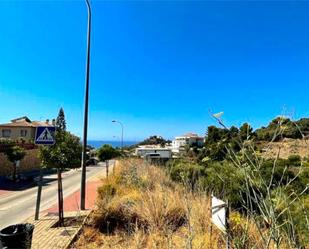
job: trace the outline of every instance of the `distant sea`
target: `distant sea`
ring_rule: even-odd
[[[92,140],[88,140],[88,145],[89,145],[95,148],[98,148],[105,144],[108,144],[114,147],[121,147],[121,142],[119,141],[108,141]],[[124,141],[123,144],[124,146],[128,146],[133,145],[138,143],[138,141]]]

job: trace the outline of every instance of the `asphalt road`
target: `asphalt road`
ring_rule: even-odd
[[[37,187],[33,187],[26,190],[13,192],[0,198],[0,229],[12,224],[14,224],[22,222],[31,216],[34,216],[35,212],[36,199],[37,195]],[[43,181],[44,183],[42,191],[42,195],[40,211],[44,211],[53,205],[58,202],[57,191],[57,175],[55,174],[53,175],[45,176]],[[63,173],[63,194],[64,198],[78,190],[80,188],[80,184],[81,170],[79,169]],[[87,180],[92,177],[96,176],[99,174],[103,175],[105,171],[105,167],[101,164],[100,165],[87,167]]]

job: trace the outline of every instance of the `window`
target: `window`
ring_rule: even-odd
[[[10,137],[11,135],[11,130],[9,129],[3,129],[2,132],[2,137]]]
[[[27,130],[21,130],[20,133],[21,138],[22,137],[26,137],[27,135]]]

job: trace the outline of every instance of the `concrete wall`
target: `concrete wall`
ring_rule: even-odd
[[[39,169],[40,165],[40,160],[38,156],[38,149],[33,149],[35,150],[28,150],[27,149],[25,158],[20,162],[20,166],[18,167],[17,172],[23,172],[30,171],[35,169]],[[0,153],[0,176],[7,175],[11,174],[12,172],[13,167],[11,162],[8,161],[6,157],[3,153]]]
[[[141,148],[137,148],[136,150],[136,154],[139,156],[143,157],[148,154],[160,154],[160,157],[163,158],[171,158],[172,154],[171,150],[169,149],[155,149],[157,148],[149,149],[150,148],[145,149]]]

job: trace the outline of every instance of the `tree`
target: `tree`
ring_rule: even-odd
[[[305,136],[309,134],[309,118],[303,118],[297,121],[293,121],[287,118],[283,117],[277,117],[270,122],[267,127],[260,127],[262,128],[256,130],[255,133],[258,141],[259,140],[271,140],[278,141],[284,138],[300,139],[305,137]]]
[[[79,138],[70,133],[66,131],[66,124],[64,112],[61,107],[56,122],[55,144],[51,146],[40,146],[40,156],[42,163],[43,167],[53,168],[57,168],[58,188],[58,194],[59,226],[63,225],[64,220],[63,213],[63,202],[62,179],[62,171],[67,168],[76,168],[80,166],[81,161],[81,157],[80,157],[82,149]]]
[[[61,107],[58,114],[56,121],[56,130],[66,131],[66,124],[64,111],[62,107]]]
[[[105,144],[97,150],[97,155],[100,160],[103,161],[109,160],[118,156],[120,156],[120,154],[119,150],[116,149],[111,146],[112,145]]]
[[[239,129],[239,135],[242,141],[248,140],[248,139],[252,138],[253,133],[253,129],[248,123],[244,123]]]
[[[233,126],[229,129],[225,128],[219,128],[215,126],[209,126],[207,130],[205,141],[205,147],[202,151],[202,155],[199,156],[199,158],[207,157],[211,159],[216,161],[220,161],[224,160],[228,151],[228,149],[232,149],[236,151],[239,151],[239,146],[237,140],[238,133],[238,129],[237,128]]]
[[[61,169],[62,170],[68,168],[75,168],[80,167],[80,162],[81,148],[80,139],[72,134],[68,132],[62,131],[58,131],[55,138],[57,143],[49,147],[45,146],[40,147],[40,154],[42,161],[42,163],[45,167]]]
[[[24,149],[18,146],[10,146],[5,150],[4,154],[5,153],[9,161],[13,163],[13,170],[12,177],[13,181],[16,181],[16,174],[17,162],[23,159],[25,155],[26,154]]]
[[[166,140],[162,137],[160,136],[154,135],[152,136],[151,136],[138,144],[139,145],[161,145],[162,147],[167,143],[171,143],[171,141],[170,140]]]
[[[63,205],[62,182],[62,171],[67,168],[76,168],[80,166],[81,161],[81,157],[80,157],[82,149],[79,138],[75,136],[68,132],[59,130],[56,133],[56,143],[51,146],[40,146],[40,157],[42,161],[42,167],[55,168],[57,169],[58,183],[58,198],[59,220],[59,226],[63,225],[64,218],[63,215]]]

